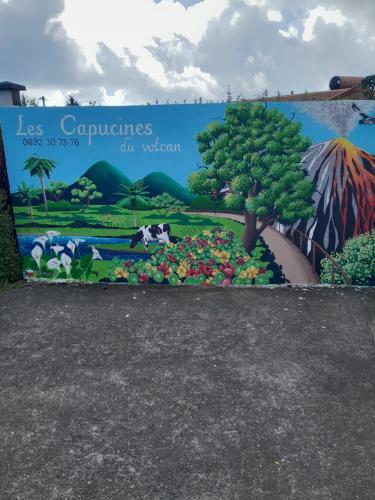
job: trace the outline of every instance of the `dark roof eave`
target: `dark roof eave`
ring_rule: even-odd
[[[22,85],[17,84],[12,82],[6,81],[2,81],[4,82],[0,82],[0,90],[12,90],[25,91],[26,89],[26,87]]]

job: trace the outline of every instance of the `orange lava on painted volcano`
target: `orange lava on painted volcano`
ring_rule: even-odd
[[[341,248],[347,239],[369,231],[375,227],[375,156],[359,148],[345,138],[339,138],[334,140],[322,142],[311,147],[306,153],[302,161],[310,179],[314,182],[316,189],[313,199],[317,215],[306,222],[300,222],[297,227],[323,246],[327,251],[332,252]]]
[[[367,232],[375,226],[375,156],[368,153],[360,149],[345,138],[340,138],[331,142],[331,147],[329,151],[329,155],[333,155],[336,159],[335,164],[335,173],[333,177],[332,197],[340,203],[342,216],[343,232],[346,235],[346,229],[348,209],[352,192],[354,195],[357,206],[357,213],[353,236],[357,236],[362,233]],[[340,183],[342,186],[342,192],[339,188]]]

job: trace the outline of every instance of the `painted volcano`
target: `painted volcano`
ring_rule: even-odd
[[[316,188],[313,198],[316,212],[315,216],[307,221],[297,223],[295,227],[306,234],[330,252],[341,249],[346,240],[352,237],[368,231],[375,227],[375,156],[360,149],[345,138],[340,138],[335,140],[323,142],[309,148],[302,160],[303,164]]]

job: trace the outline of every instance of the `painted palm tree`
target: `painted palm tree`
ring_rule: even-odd
[[[145,204],[150,196],[148,189],[148,187],[144,185],[143,181],[139,181],[132,185],[133,186],[128,186],[121,184],[120,185],[121,192],[114,194],[122,198],[117,204],[121,207],[130,207],[132,211],[133,220],[133,224],[136,228],[137,224],[136,215],[136,209],[138,204],[141,203]]]
[[[44,177],[49,178],[52,171],[56,167],[56,162],[52,160],[41,158],[37,156],[33,156],[25,160],[25,165],[24,170],[28,170],[32,177],[36,176],[39,180],[43,197],[45,207],[45,211],[48,216],[48,203],[46,194],[46,190],[44,182]]]
[[[29,186],[23,181],[17,188],[16,196],[19,198],[22,203],[27,203],[29,209],[29,213],[31,220],[33,217],[33,212],[32,201],[39,198],[41,191],[40,189],[33,186]]]

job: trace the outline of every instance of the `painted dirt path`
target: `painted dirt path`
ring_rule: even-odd
[[[320,283],[319,279],[308,260],[289,239],[271,227],[268,227],[263,231],[262,236],[269,247],[275,256],[277,263],[281,265],[284,273],[289,282],[293,284],[313,284]],[[189,214],[208,215],[231,219],[239,222],[244,223],[244,216],[239,214],[235,214],[223,212],[189,212]]]

